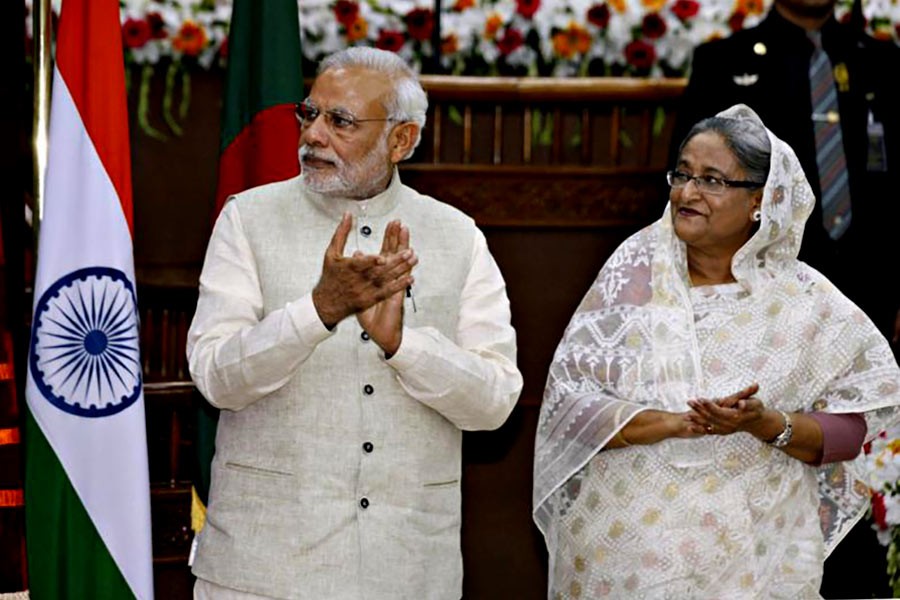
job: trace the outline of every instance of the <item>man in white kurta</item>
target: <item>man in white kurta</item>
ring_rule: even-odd
[[[513,409],[522,385],[504,281],[482,235],[469,216],[401,184],[395,164],[413,152],[428,104],[412,72],[395,55],[362,48],[345,51],[323,64],[309,98],[300,107],[302,176],[240,193],[228,201],[214,229],[203,268],[197,311],[189,333],[188,354],[192,377],[207,400],[221,409],[207,518],[194,564],[198,596],[338,599],[405,598],[460,598],[462,589],[460,530],[461,431],[499,428]],[[412,81],[420,92],[397,103],[396,89]]]

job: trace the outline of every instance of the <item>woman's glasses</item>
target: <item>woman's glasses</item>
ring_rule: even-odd
[[[730,180],[709,175],[703,175],[695,176],[676,170],[671,170],[666,173],[666,178],[669,185],[674,189],[684,188],[689,182],[693,181],[695,185],[700,192],[712,195],[721,195],[729,188],[760,188],[766,184],[752,181],[746,181]]]

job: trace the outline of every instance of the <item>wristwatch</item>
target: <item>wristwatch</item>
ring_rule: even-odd
[[[772,446],[778,448],[782,448],[788,445],[792,439],[793,431],[792,420],[790,416],[787,412],[779,410],[779,412],[783,418],[784,422],[784,430],[777,436],[768,442]]]

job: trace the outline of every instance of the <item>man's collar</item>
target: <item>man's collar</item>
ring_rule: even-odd
[[[389,185],[384,191],[368,199],[360,200],[327,196],[310,191],[305,187],[302,175],[298,178],[299,185],[302,191],[316,207],[338,220],[345,212],[349,212],[353,215],[365,215],[371,217],[379,217],[389,213],[395,209],[400,200],[400,192],[401,186],[398,169],[395,165]]]
[[[790,21],[781,14],[773,4],[765,19],[767,24],[776,30],[785,34],[798,36],[800,35],[807,36],[804,28]],[[823,33],[827,30],[831,30],[837,27],[838,25],[833,13],[828,18],[824,23],[820,29]]]

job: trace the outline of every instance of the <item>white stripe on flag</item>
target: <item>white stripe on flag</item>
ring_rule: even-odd
[[[143,394],[127,408],[109,416],[93,418],[62,411],[46,399],[29,368],[26,395],[30,410],[65,469],[73,486],[125,579],[138,598],[151,599],[153,591],[148,473]],[[88,267],[110,267],[124,273],[133,288],[134,280],[132,240],[117,193],[82,122],[65,82],[55,69],[53,85],[46,192],[38,249],[39,257],[35,285],[35,309],[47,288],[74,271]],[[138,340],[133,339],[135,356]]]

